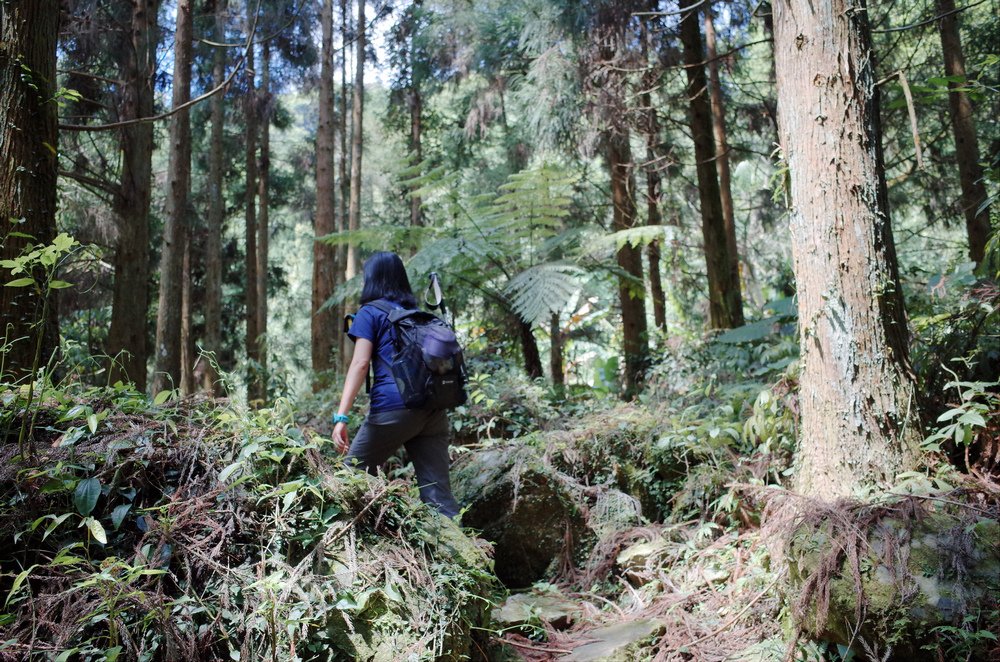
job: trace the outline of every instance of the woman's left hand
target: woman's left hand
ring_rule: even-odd
[[[349,443],[346,423],[341,423],[335,424],[333,431],[333,440],[338,451],[343,454],[347,453],[349,449]]]

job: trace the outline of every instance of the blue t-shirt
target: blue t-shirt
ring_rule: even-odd
[[[386,313],[371,305],[364,305],[357,313],[348,334],[355,342],[360,338],[371,341],[374,349],[373,356],[374,377],[370,394],[370,412],[387,411],[406,408],[404,404],[391,372],[391,362],[394,352],[393,342],[394,338],[394,331]],[[396,308],[404,308],[398,303],[384,299],[380,299]]]

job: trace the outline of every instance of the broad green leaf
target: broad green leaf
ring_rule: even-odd
[[[173,392],[170,390],[165,390],[156,394],[153,401],[153,405],[161,405],[165,403],[171,397]]]
[[[96,433],[98,422],[97,416],[94,414],[90,414],[87,418],[87,425],[90,430],[91,434]]]
[[[126,517],[132,506],[132,503],[118,505],[112,512],[111,519],[114,529],[117,530]]]
[[[44,540],[63,522],[73,513],[65,513],[58,516],[53,516],[53,521],[48,525],[43,533],[42,539]]]
[[[92,517],[89,517],[87,523],[88,528],[95,539],[102,544],[107,544],[107,538],[105,530],[100,522]]]
[[[93,510],[101,493],[101,482],[96,478],[89,478],[78,483],[74,496],[74,503],[79,513],[84,516],[88,516]]]
[[[29,277],[23,277],[25,278],[16,279],[5,284],[6,287],[23,287],[28,286],[36,284],[35,283],[34,279]]]
[[[10,602],[10,601],[27,578],[37,565],[32,565],[27,569],[19,573],[14,580],[5,602],[5,608]]]
[[[63,289],[68,288],[73,286],[73,284],[65,281],[59,280],[54,280],[49,283],[49,287],[52,289]]]
[[[244,461],[238,461],[229,465],[222,470],[219,475],[219,481],[225,483],[233,474],[236,470],[242,467]]]

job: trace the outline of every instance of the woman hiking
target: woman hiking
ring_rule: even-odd
[[[355,344],[351,363],[346,375],[343,393],[334,420],[333,438],[340,452],[345,452],[348,464],[356,463],[372,474],[401,446],[405,446],[409,458],[414,466],[421,499],[447,517],[456,517],[460,510],[451,492],[449,473],[449,421],[445,410],[406,409],[390,368],[394,350],[394,331],[388,315],[381,308],[386,306],[411,310],[418,307],[405,268],[399,256],[391,252],[377,252],[365,262],[363,271],[364,283],[360,300],[361,306],[348,333]],[[370,407],[368,415],[350,445],[347,432],[348,415],[374,361],[374,377],[370,392]]]

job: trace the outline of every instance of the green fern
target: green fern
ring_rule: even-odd
[[[581,289],[585,271],[577,265],[560,262],[537,265],[522,272],[510,280],[504,292],[511,301],[513,311],[528,323],[534,325],[548,319],[551,314],[561,312]]]

